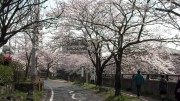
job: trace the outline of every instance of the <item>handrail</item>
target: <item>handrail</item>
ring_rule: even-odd
[[[146,80],[159,80],[160,76],[161,75],[163,75],[161,74],[146,74],[144,73],[141,75],[145,76]],[[169,81],[176,81],[179,76],[180,78],[180,74],[163,74],[165,76],[166,80]],[[126,78],[133,79],[136,74],[121,74],[122,79]],[[115,74],[103,74],[103,78],[111,78],[115,77]]]

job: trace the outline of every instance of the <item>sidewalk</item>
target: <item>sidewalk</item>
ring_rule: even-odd
[[[140,99],[142,99],[144,101],[158,101],[160,100],[149,98],[151,97],[147,97],[141,96]],[[133,97],[136,97],[136,95],[130,92],[124,91],[121,92],[123,93]]]

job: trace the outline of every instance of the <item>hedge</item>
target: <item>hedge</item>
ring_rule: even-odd
[[[12,75],[14,75],[13,70],[11,67],[3,65],[0,65],[0,83],[1,85],[6,83],[10,83],[14,81],[13,80],[14,76]]]

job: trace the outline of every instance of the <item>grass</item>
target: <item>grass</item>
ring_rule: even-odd
[[[15,91],[11,93],[0,94],[0,98],[10,96],[22,96],[23,97],[23,101],[27,101],[26,100],[28,93],[26,92],[19,91]],[[40,101],[41,97],[46,93],[44,89],[43,91],[34,91],[34,95],[35,101]]]
[[[35,91],[34,93],[35,101],[40,101],[41,98],[44,94],[45,96],[46,91],[44,90],[42,91]]]
[[[83,83],[85,84],[75,82],[71,82],[71,84],[82,87],[83,88],[90,90],[97,94],[105,99],[107,100],[105,101],[144,101],[135,97],[124,94],[122,94],[119,96],[114,96],[115,91],[112,89],[108,90],[110,91],[104,92],[100,92],[99,89],[101,87],[91,84]]]
[[[0,99],[3,98],[5,98],[9,96],[22,96],[23,97],[23,101],[26,101],[26,97],[28,93],[19,91],[14,91],[10,93],[8,93],[0,94]]]

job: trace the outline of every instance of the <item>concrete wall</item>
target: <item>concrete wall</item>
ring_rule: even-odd
[[[154,79],[155,80],[152,80],[148,78],[146,78],[145,82],[142,87],[142,93],[154,96],[155,97],[156,97],[160,98],[159,91],[159,81]],[[128,91],[128,90],[134,92],[136,91],[135,83],[134,79],[128,78],[122,78],[122,88]],[[168,99],[173,100],[171,101],[175,101],[174,88],[175,90],[176,82],[168,82],[168,93],[167,95]],[[109,76],[111,77],[103,77],[103,86],[112,87],[114,87],[114,83],[115,81],[114,76]],[[83,79],[87,77],[81,78],[81,76],[79,75],[71,75],[70,77],[69,75],[69,80],[72,81],[80,82],[84,81],[84,82],[87,80]],[[90,80],[87,81],[90,83]],[[131,77],[133,77],[132,75]]]
[[[144,84],[142,86],[141,91],[144,93],[149,94],[156,97],[160,98],[159,93],[159,81],[155,80],[146,80]],[[127,79],[123,78],[121,84],[122,84],[122,88],[128,91],[128,90],[130,91],[134,91],[132,92],[136,91],[135,81],[132,79]],[[175,82],[168,82],[168,91],[167,98],[173,101],[175,101],[175,100],[174,96],[175,98],[174,92],[176,84]],[[103,78],[103,85],[106,86],[110,87],[114,87],[114,82],[115,82],[114,78]]]

